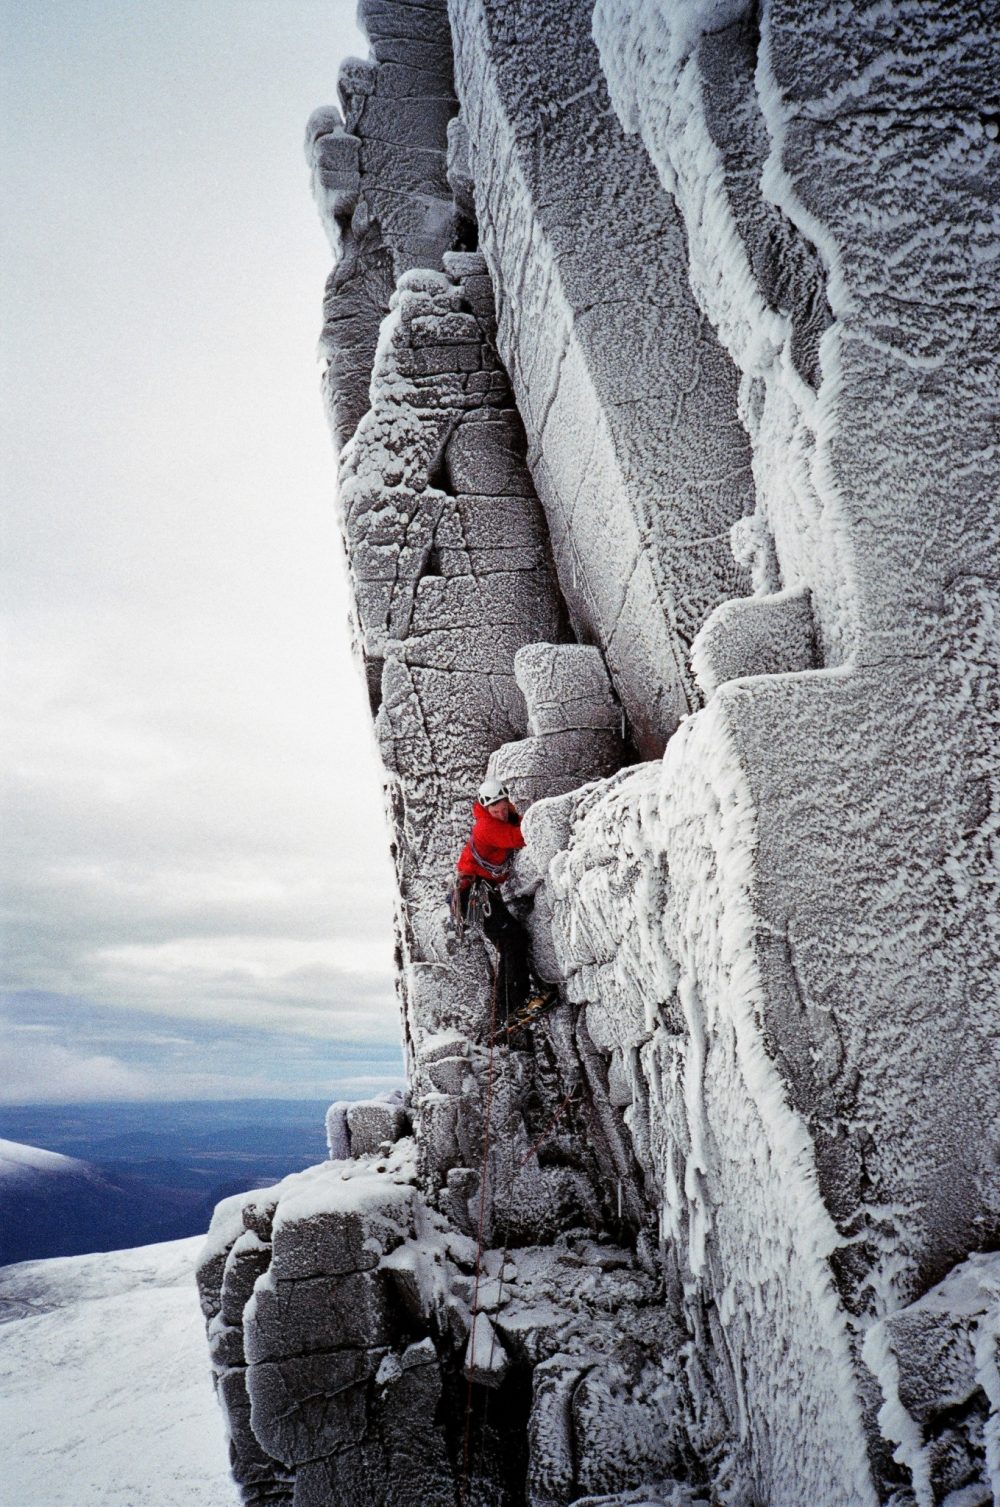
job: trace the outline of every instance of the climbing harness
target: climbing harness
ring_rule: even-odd
[[[475,863],[485,870],[490,877],[498,882],[504,882],[509,876],[512,865],[512,853],[509,854],[502,864],[497,865],[484,858],[475,845],[474,839],[470,836],[469,843],[469,850]]]

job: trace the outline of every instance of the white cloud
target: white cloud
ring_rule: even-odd
[[[361,939],[318,942],[289,938],[211,936],[106,948],[89,960],[88,968],[99,998],[109,1003],[141,1002],[139,1008],[187,1018],[205,1018],[244,1025],[266,1024],[271,1029],[331,1040],[399,1040],[399,1023],[381,942]]]
[[[25,1045],[24,1041],[9,1040],[6,1044],[4,1075],[0,1081],[0,1103],[14,1105],[41,1102],[78,1102],[159,1097],[159,1076],[129,1065],[114,1056],[78,1052],[59,1044],[43,1043]]]

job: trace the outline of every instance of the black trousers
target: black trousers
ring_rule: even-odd
[[[528,937],[522,925],[511,913],[504,902],[498,886],[488,881],[479,881],[480,902],[478,924],[483,935],[496,947],[498,955],[495,983],[497,1025],[502,1024],[531,997],[533,990],[528,954]],[[470,893],[466,889],[463,898]]]

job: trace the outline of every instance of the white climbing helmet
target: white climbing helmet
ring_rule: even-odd
[[[480,805],[489,806],[503,799],[510,800],[510,795],[508,787],[503,781],[491,776],[487,776],[480,786],[477,794]]]

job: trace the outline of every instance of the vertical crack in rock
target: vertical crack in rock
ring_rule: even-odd
[[[641,754],[659,754],[680,718],[701,700],[686,663],[691,640],[712,607],[746,589],[746,576],[729,549],[728,528],[753,507],[749,447],[737,414],[735,369],[690,293],[684,226],[639,143],[626,138],[613,114],[590,31],[590,9],[576,0],[536,0],[518,5],[495,0],[453,0],[457,86],[470,145],[482,246],[500,289],[498,340],[528,432],[532,472],[549,520],[559,579],[579,637],[601,646]]]

